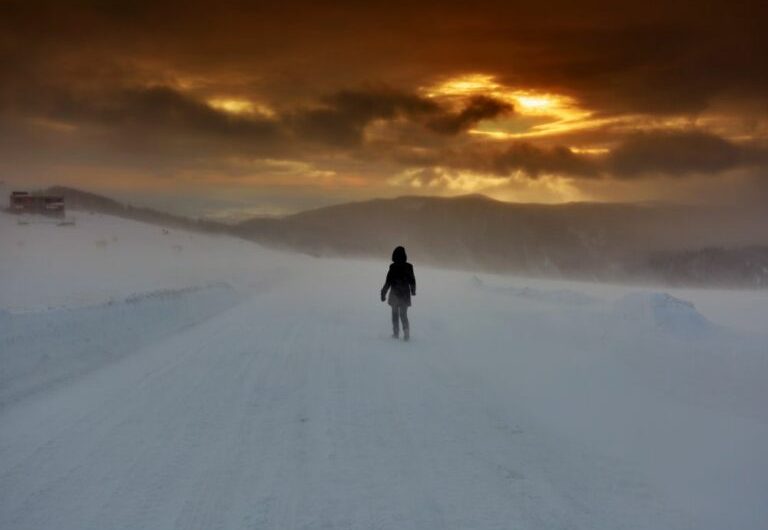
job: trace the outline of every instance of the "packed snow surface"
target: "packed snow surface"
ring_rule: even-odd
[[[100,215],[79,215],[75,226],[35,223],[20,226],[10,214],[0,216],[0,529],[421,529],[765,529],[768,521],[768,294],[763,291],[688,291],[558,282],[420,268],[417,248],[408,248],[419,285],[411,312],[412,342],[390,339],[389,308],[377,300],[388,262],[319,259],[271,251],[237,239],[186,233]]]

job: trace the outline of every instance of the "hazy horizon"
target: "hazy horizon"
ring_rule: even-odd
[[[488,194],[480,192],[460,193],[452,195],[434,195],[416,192],[346,199],[327,197],[313,201],[296,203],[290,208],[264,208],[259,206],[265,198],[259,200],[243,199],[239,208],[232,206],[232,202],[203,197],[158,196],[139,194],[132,192],[102,192],[97,188],[92,188],[50,183],[37,187],[25,187],[23,183],[14,184],[0,181],[0,206],[7,207],[9,195],[12,191],[44,192],[50,189],[63,188],[94,195],[116,201],[124,205],[139,208],[147,208],[162,213],[193,219],[199,219],[233,225],[252,219],[267,218],[283,218],[302,213],[320,209],[368,202],[416,198],[461,199],[471,197],[476,197],[504,204],[515,205],[565,206],[572,205],[612,205],[684,207],[703,209],[715,209],[723,211],[738,209],[759,214],[768,213],[763,204],[754,203],[738,204],[729,203],[717,204],[706,202],[668,199],[608,200],[574,200],[554,202],[530,201],[500,199]],[[223,209],[216,209],[217,205],[224,205]]]

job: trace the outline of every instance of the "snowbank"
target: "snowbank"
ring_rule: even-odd
[[[703,316],[696,309],[692,302],[680,299],[663,292],[639,292],[625,295],[615,302],[613,306],[617,318],[625,324],[631,324],[635,329],[650,330],[657,330],[683,337],[700,337],[712,331],[714,326]]]
[[[52,388],[57,384],[101,367],[183,328],[198,323],[235,305],[242,297],[228,284],[214,284],[208,286],[175,290],[164,290],[132,295],[124,300],[94,306],[15,314],[0,310],[0,407],[35,392]]]

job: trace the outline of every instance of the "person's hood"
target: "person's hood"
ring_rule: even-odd
[[[392,261],[396,263],[405,263],[407,260],[407,256],[404,247],[399,246],[394,249],[392,256]]]

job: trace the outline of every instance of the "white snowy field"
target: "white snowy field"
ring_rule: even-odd
[[[388,307],[377,300],[388,262],[319,259],[271,251],[235,238],[185,233],[106,216],[78,214],[77,226],[18,225],[15,217],[0,213],[0,529],[246,529],[765,529],[768,517],[768,291],[669,290],[548,281],[420,268],[417,248],[408,248],[419,285],[411,312],[412,342],[391,340]]]

